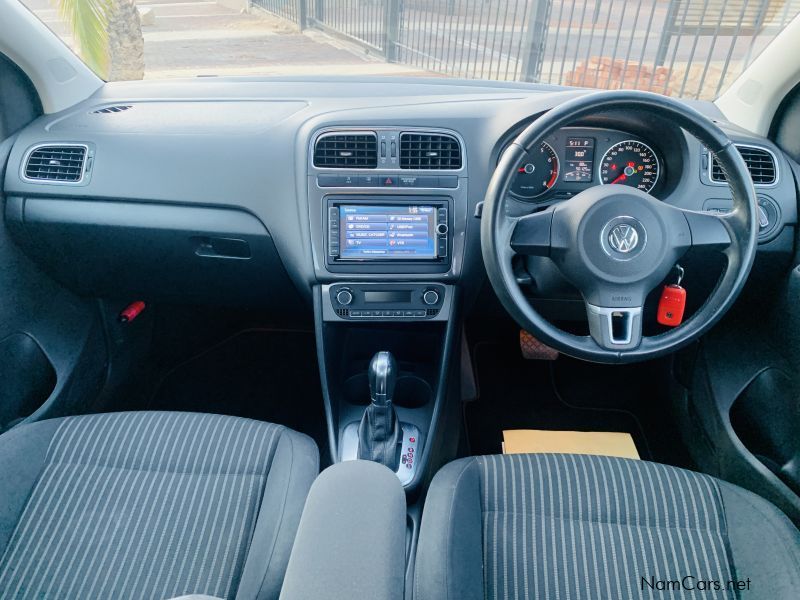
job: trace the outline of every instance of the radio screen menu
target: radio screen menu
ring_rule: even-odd
[[[339,205],[340,235],[340,258],[353,260],[378,259],[436,259],[437,248],[435,231],[436,223],[436,206],[398,205]]]
[[[563,181],[582,182],[591,182],[593,177],[594,151],[595,142],[594,138],[588,137],[571,137],[566,139],[565,156],[565,161]]]

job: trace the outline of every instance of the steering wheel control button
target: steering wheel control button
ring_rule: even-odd
[[[337,292],[336,297],[337,302],[342,305],[347,305],[351,304],[353,300],[353,296],[352,292],[348,289],[342,289]]]
[[[435,290],[426,290],[423,294],[423,302],[427,305],[432,306],[438,304],[440,298],[439,293]]]
[[[601,245],[606,253],[613,259],[623,261],[630,260],[641,254],[647,244],[647,233],[642,223],[633,217],[627,216],[620,216],[609,221],[604,227],[601,234]]]

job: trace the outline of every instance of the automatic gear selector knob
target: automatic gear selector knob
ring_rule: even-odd
[[[394,394],[395,386],[397,378],[397,364],[392,354],[387,351],[382,351],[375,354],[370,363],[368,373],[368,378],[370,389],[370,394],[372,403],[381,406],[391,404]]]

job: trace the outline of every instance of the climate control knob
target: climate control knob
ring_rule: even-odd
[[[439,293],[436,290],[430,289],[424,292],[422,298],[424,303],[429,306],[434,305],[438,303],[440,299]]]
[[[352,292],[348,289],[344,288],[339,290],[336,295],[337,302],[341,305],[349,305],[353,300],[353,296]]]

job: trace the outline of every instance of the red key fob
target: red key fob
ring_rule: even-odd
[[[685,310],[686,298],[686,290],[678,284],[664,286],[658,306],[657,319],[660,324],[668,326],[675,327],[681,324]]]

